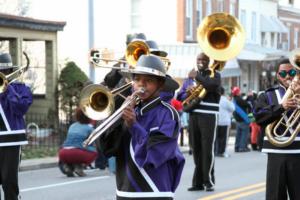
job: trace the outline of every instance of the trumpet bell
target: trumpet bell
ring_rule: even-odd
[[[244,29],[237,19],[231,15],[226,13],[215,13],[210,15],[203,19],[202,23],[198,26],[197,33],[197,39],[200,46],[203,52],[210,57],[215,60],[220,61],[226,61],[233,58],[239,54],[243,47],[245,42],[245,33]]]
[[[150,49],[149,47],[144,41],[140,40],[135,40],[128,44],[125,55],[125,57],[127,61],[131,68],[135,67],[138,60],[141,55],[149,55],[150,53]]]
[[[290,63],[298,70],[300,70],[300,48],[297,48],[290,52],[289,59]]]
[[[115,105],[114,102],[113,96],[110,91],[103,86],[98,84],[92,84],[87,86],[80,92],[79,107],[81,108],[85,115],[92,119],[97,120],[102,120],[106,118],[111,115],[114,110]]]

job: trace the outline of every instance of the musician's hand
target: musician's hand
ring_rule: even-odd
[[[6,91],[7,88],[9,83],[8,82],[6,79],[3,83],[3,92]]]
[[[195,78],[197,74],[197,72],[194,68],[189,72],[188,77],[194,79],[195,79]]]
[[[295,81],[294,79],[291,83],[291,87],[294,93],[296,94],[300,94],[300,86],[299,82]]]
[[[290,98],[288,99],[287,99],[282,102],[282,106],[285,110],[292,109],[293,109],[297,108],[298,104],[297,100],[294,98]]]
[[[136,121],[136,115],[134,109],[134,105],[132,104],[128,106],[123,110],[122,117],[124,121],[126,126],[130,128]]]

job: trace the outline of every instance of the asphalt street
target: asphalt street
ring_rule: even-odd
[[[235,153],[232,150],[232,146],[229,146],[228,152],[231,156],[227,158],[217,157],[215,161],[215,167],[216,183],[214,192],[207,192],[203,191],[193,192],[188,192],[187,189],[191,184],[194,166],[192,156],[186,153],[184,154],[186,158],[186,162],[180,184],[175,195],[175,199],[182,200],[198,200],[196,199],[209,200],[221,199],[230,200],[236,199],[247,200],[264,200],[265,185],[266,155],[259,152]],[[20,172],[20,187],[22,200],[74,200],[78,199],[95,200],[111,200],[115,199],[115,176],[107,170],[100,170],[96,169],[90,170],[86,170],[88,177],[77,177],[69,178],[64,176],[57,167],[45,168],[47,169],[29,170]]]

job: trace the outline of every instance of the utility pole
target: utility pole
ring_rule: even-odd
[[[89,51],[92,48],[94,48],[94,0],[89,0],[88,3],[88,21],[89,29],[88,27],[89,35]],[[90,80],[94,83],[95,79],[95,70],[92,64],[90,62],[89,64],[89,76]]]

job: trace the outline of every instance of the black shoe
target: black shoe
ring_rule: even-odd
[[[87,176],[86,175],[86,173],[84,173],[83,168],[84,167],[80,164],[76,164],[74,167],[74,173],[81,177]]]
[[[205,187],[205,191],[209,192],[214,191],[214,187],[211,185],[206,185]]]
[[[202,186],[193,186],[189,188],[188,187],[188,191],[200,191],[204,190],[204,187]]]
[[[73,169],[71,168],[72,167],[67,164],[63,164],[63,169],[65,173],[67,176],[68,177],[74,177]]]

